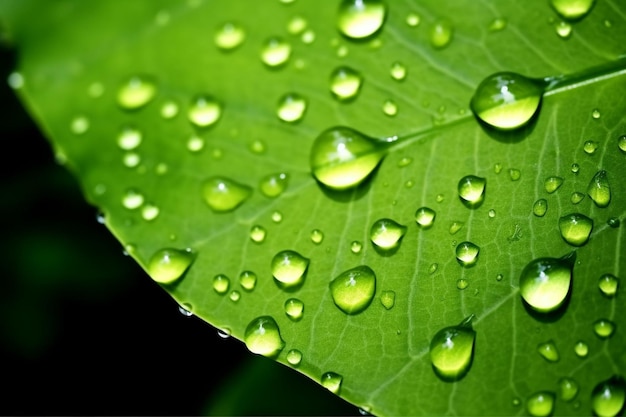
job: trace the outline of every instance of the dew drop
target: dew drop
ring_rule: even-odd
[[[512,181],[517,181],[521,178],[521,174],[520,170],[514,168],[510,168],[512,169],[509,169],[509,175]]]
[[[239,291],[233,290],[229,295],[229,299],[233,302],[235,303],[239,301],[241,297],[241,295]]]
[[[288,33],[292,35],[296,35],[300,34],[306,30],[308,24],[306,20],[301,16],[293,16],[289,21],[287,25],[287,29]]]
[[[498,282],[503,280],[504,277],[503,274],[497,274],[496,277],[496,279]]]
[[[254,272],[250,271],[243,271],[239,276],[239,282],[242,288],[247,291],[253,291],[256,286],[257,280],[257,276]]]
[[[533,394],[528,397],[526,402],[527,410],[531,416],[536,417],[546,417],[551,415],[554,409],[555,395],[553,392],[545,391],[541,391]]]
[[[570,20],[576,20],[581,18],[585,16],[590,10],[593,6],[595,0],[551,0],[550,2],[555,11],[564,18]]]
[[[600,277],[598,284],[598,287],[602,294],[607,297],[611,298],[615,296],[617,292],[619,285],[619,281],[617,277],[611,274],[605,274]]]
[[[457,380],[463,377],[470,368],[472,360],[476,333],[473,329],[471,323],[475,316],[471,315],[462,321],[459,325],[444,328],[437,332],[432,339],[430,345],[430,358],[436,374],[444,380]]]
[[[597,206],[601,208],[605,208],[609,205],[611,198],[611,192],[609,182],[607,177],[607,173],[604,169],[596,173],[590,182],[587,189],[587,193]]]
[[[386,154],[386,143],[370,138],[355,130],[347,127],[333,127],[322,132],[315,140],[311,149],[310,160],[311,171],[315,178],[328,187],[339,190],[355,187],[365,180],[372,172]]]
[[[596,415],[600,417],[612,417],[618,415],[623,408],[626,400],[626,382],[623,377],[615,375],[610,378],[597,384],[592,391],[591,397],[593,410]]]
[[[398,107],[396,102],[390,99],[388,99],[383,102],[382,108],[383,112],[384,113],[388,116],[392,117],[397,115],[398,111]]]
[[[259,225],[255,225],[251,228],[250,233],[250,239],[256,243],[262,243],[265,239],[267,234],[266,229]]]
[[[616,327],[615,323],[607,319],[599,319],[593,323],[593,328],[594,332],[599,338],[604,339],[611,337],[614,332]]]
[[[438,268],[438,264],[436,263],[432,263],[429,267],[428,271],[431,275],[435,273],[436,272]]]
[[[161,117],[165,119],[171,119],[177,116],[179,111],[179,107],[177,103],[173,101],[166,101],[162,106],[160,110]]]
[[[443,194],[438,194],[435,199],[435,200],[437,203],[441,203],[443,202],[445,197],[444,196]]]
[[[589,140],[584,143],[583,148],[584,152],[590,155],[594,154],[599,146],[598,142],[590,140]]]
[[[431,227],[434,223],[435,218],[437,213],[432,209],[427,207],[422,207],[416,210],[415,217],[416,223],[422,228],[426,229]]]
[[[622,152],[626,153],[626,135],[623,135],[618,138],[618,147]]]
[[[222,110],[222,106],[213,96],[203,95],[195,98],[192,102],[188,112],[188,118],[192,124],[200,128],[208,127],[216,123],[221,116]]]
[[[223,177],[212,177],[205,181],[203,185],[203,197],[208,206],[215,212],[227,212],[235,209],[251,196],[252,189],[247,186]]]
[[[274,211],[271,215],[271,219],[274,223],[278,223],[282,222],[283,218],[283,216],[281,212],[279,211]]]
[[[410,157],[402,157],[398,162],[398,167],[405,167],[409,165],[413,162],[413,159]]]
[[[618,228],[620,225],[620,219],[616,217],[609,217],[611,218],[607,219],[607,223],[610,227],[614,228]]]
[[[191,305],[187,303],[183,303],[183,304],[178,306],[178,310],[182,315],[186,317],[190,317],[193,316],[192,307]]]
[[[361,252],[362,248],[362,243],[358,241],[353,241],[350,246],[351,252],[355,254],[359,254]]]
[[[583,341],[578,341],[574,346],[574,351],[576,355],[580,358],[584,358],[588,355],[589,351],[589,348],[587,344]]]
[[[558,350],[554,342],[552,340],[538,345],[537,350],[540,355],[548,362],[555,362],[559,361],[560,357]]]
[[[274,37],[267,40],[264,45],[261,52],[261,59],[268,67],[275,68],[282,66],[289,60],[292,49],[290,44],[281,38]]]
[[[579,390],[579,386],[577,382],[571,378],[567,377],[564,377],[559,379],[558,383],[559,387],[560,398],[564,401],[568,402],[573,400],[577,395]]]
[[[556,176],[552,176],[545,179],[544,184],[545,191],[549,193],[553,193],[559,189],[563,183],[563,178]]]
[[[103,85],[102,84],[98,82],[93,82],[88,88],[87,93],[90,97],[95,98],[101,97],[104,93],[105,89]]]
[[[546,313],[555,310],[560,307],[565,300],[569,291],[571,285],[572,269],[572,263],[574,262],[575,254],[570,254],[568,258],[557,259],[555,258],[539,258],[532,261],[525,267],[520,276],[520,290],[522,298],[530,307],[539,312]]]
[[[324,235],[322,231],[318,229],[313,229],[310,236],[312,242],[315,244],[319,244],[323,241],[324,237]]]
[[[271,265],[272,275],[280,286],[284,288],[290,288],[302,285],[305,278],[305,273],[308,267],[310,260],[301,255],[297,252],[290,250],[285,250],[276,254],[271,261]]]
[[[124,195],[122,199],[122,204],[126,209],[133,210],[138,208],[143,204],[145,200],[143,195],[138,190],[134,189],[128,189]]]
[[[138,128],[127,126],[122,129],[118,135],[117,139],[117,143],[120,149],[127,150],[132,150],[137,148],[141,143],[143,137],[142,133]]]
[[[89,130],[90,124],[89,119],[84,116],[78,116],[71,120],[70,127],[70,131],[77,135],[81,135],[85,133]]]
[[[461,179],[458,184],[458,193],[461,201],[469,207],[476,207],[483,202],[486,185],[486,179],[484,178],[472,175],[468,175]]]
[[[231,333],[230,329],[226,328],[222,328],[224,329],[217,329],[217,335],[222,339],[228,339],[231,335]]]
[[[170,284],[180,279],[189,267],[193,261],[194,255],[189,250],[181,250],[169,248],[165,248],[157,251],[153,254],[147,266],[147,271],[153,280],[161,284]]]
[[[494,171],[497,175],[498,174],[502,171],[503,167],[501,163],[498,163],[494,164]]]
[[[303,318],[304,303],[300,300],[295,298],[291,298],[286,300],[284,306],[285,312],[288,318],[289,318],[293,321],[298,321]]]
[[[580,168],[579,164],[575,163],[574,162],[571,166],[571,172],[574,174],[578,174]]]
[[[288,93],[281,97],[278,104],[277,115],[282,121],[290,123],[296,122],[302,119],[307,107],[307,102],[305,98],[296,93]]]
[[[436,21],[430,32],[430,42],[433,47],[437,49],[442,49],[449,45],[452,39],[453,33],[453,26],[449,21],[445,20]]]
[[[405,79],[407,74],[407,70],[405,66],[401,63],[396,61],[392,64],[390,72],[391,76],[394,80],[401,81]]]
[[[409,13],[406,18],[406,24],[411,27],[416,27],[420,24],[420,20],[421,20],[419,15],[415,13]]]
[[[402,238],[405,234],[407,230],[407,227],[398,223],[390,219],[385,218],[375,221],[370,230],[370,238],[373,244],[378,248],[384,251],[392,250],[398,246]]]
[[[330,77],[330,90],[335,98],[341,101],[347,101],[355,98],[359,92],[363,82],[363,78],[360,73],[353,69],[348,67],[342,66],[333,71]]]
[[[244,42],[246,35],[245,31],[241,25],[232,22],[228,22],[219,27],[214,37],[214,41],[217,47],[225,51],[233,50]]]
[[[379,31],[383,24],[386,16],[386,6],[382,0],[342,0],[339,9],[337,25],[340,32],[349,38],[356,39],[361,39],[369,37]]]
[[[496,18],[490,23],[489,28],[490,31],[495,32],[503,30],[507,25],[507,20],[503,18]]]
[[[488,212],[488,217],[491,218],[495,218],[496,215],[496,211],[494,209],[490,209]]]
[[[559,21],[555,26],[555,30],[557,35],[563,39],[567,39],[571,36],[572,32],[572,28],[571,24],[563,21]]]
[[[583,193],[579,192],[573,192],[571,195],[570,199],[571,203],[575,205],[581,202],[585,197],[585,196]]]
[[[199,152],[204,148],[205,142],[201,137],[195,136],[193,136],[188,139],[187,144],[187,148],[190,152],[195,153]]]
[[[533,205],[533,214],[538,217],[542,217],[546,214],[548,206],[547,200],[545,199],[538,199]]]
[[[150,102],[156,94],[157,90],[156,86],[153,81],[147,78],[139,76],[135,76],[130,78],[127,82],[122,85],[117,94],[117,101],[119,106],[127,110],[133,110],[141,108]]]
[[[593,227],[593,220],[579,213],[573,213],[561,217],[559,220],[559,227],[562,238],[569,244],[575,246],[582,246],[587,243]]]
[[[457,289],[461,290],[465,290],[469,285],[469,283],[466,279],[462,278],[457,280],[456,285]]]
[[[598,109],[594,109],[592,112],[592,118],[597,120],[598,119],[601,117],[601,114],[599,110]]]
[[[141,212],[142,218],[146,221],[151,221],[155,219],[159,216],[160,211],[159,207],[153,204],[147,204],[143,207],[142,208]]]
[[[365,310],[370,304],[374,296],[376,285],[376,277],[374,271],[367,266],[363,265],[348,270],[342,273],[330,282],[330,287],[331,295],[336,306],[345,313],[350,315],[357,314]]]
[[[393,308],[395,304],[395,300],[396,296],[395,292],[390,290],[386,290],[388,291],[383,291],[380,296],[380,300],[385,309],[389,310]]]
[[[456,258],[460,265],[467,267],[475,265],[478,259],[480,248],[472,242],[462,242],[457,245],[456,250]]]
[[[325,388],[331,392],[335,394],[339,394],[343,378],[342,376],[336,373],[332,372],[327,372],[322,375],[321,380],[321,385]]]
[[[268,175],[262,178],[259,184],[259,187],[263,195],[270,198],[274,198],[279,196],[286,190],[288,183],[289,176],[285,173],[277,173]]]
[[[140,163],[141,159],[140,155],[134,152],[128,152],[123,155],[123,157],[122,161],[125,166],[129,168],[133,168],[137,167]]]
[[[449,233],[452,235],[456,234],[459,230],[463,227],[464,223],[459,221],[452,221],[449,228]]]
[[[488,77],[480,83],[470,102],[470,106],[475,115],[481,120],[494,128],[502,130],[510,130],[520,128],[529,122],[540,106],[543,92],[543,86],[540,82],[512,72],[499,72]]]
[[[302,354],[299,350],[295,349],[292,349],[288,351],[287,356],[287,360],[289,364],[295,367],[300,365],[299,364],[301,363],[303,355]]]
[[[244,341],[248,349],[254,353],[269,357],[277,356],[284,347],[285,343],[281,337],[278,325],[272,317],[268,316],[261,316],[251,321],[246,328],[244,336]]]
[[[227,276],[222,274],[218,274],[213,278],[213,282],[212,284],[214,291],[218,294],[222,295],[229,291],[230,284],[230,280]]]
[[[24,85],[24,77],[21,73],[17,72],[12,72],[7,78],[7,83],[12,89],[17,90],[23,87]]]

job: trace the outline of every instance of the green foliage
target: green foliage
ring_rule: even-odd
[[[298,0],[289,4],[274,1],[252,6],[250,1],[135,1],[124,5],[108,2],[14,0],[0,4],[0,13],[20,54],[19,75],[11,79],[39,123],[53,141],[59,158],[79,177],[88,200],[104,211],[107,225],[139,263],[148,269],[153,255],[163,249],[192,250],[191,264],[181,280],[162,287],[199,317],[241,339],[254,318],[273,316],[285,345],[275,359],[318,381],[329,371],[343,376],[339,395],[376,415],[523,414],[526,400],[538,391],[557,392],[554,414],[590,414],[593,386],[626,369],[623,293],[608,299],[597,288],[601,274],[623,276],[626,268],[624,223],[626,211],[625,153],[618,148],[618,138],[626,133],[625,61],[626,9],[617,1],[598,1],[588,15],[569,23],[573,32],[564,38],[561,17],[547,4],[463,2],[454,1],[390,2],[382,30],[369,39],[354,41],[337,32],[337,2]],[[359,187],[334,192],[314,180],[309,164],[312,142],[324,129],[343,124],[378,139],[398,136],[373,174]],[[477,122],[468,106],[475,89],[485,77],[504,70],[536,78],[575,74],[546,93],[537,116],[523,128],[502,133]],[[518,278],[532,259],[564,256],[576,249],[572,289],[563,307],[552,315],[533,313],[520,299]],[[431,338],[440,331],[474,314],[475,353],[468,372],[455,382],[435,375],[428,355]],[[357,314],[346,314],[335,306],[329,283],[341,273],[367,265],[376,275],[374,300]],[[287,249],[309,259],[303,284],[276,283],[272,275],[272,258]],[[331,94],[329,78],[339,66],[349,66],[364,77],[357,97],[341,102]],[[562,239],[558,219],[571,213],[581,213],[595,222],[588,242],[574,247]],[[381,251],[370,243],[370,226],[386,217],[407,228],[397,248]],[[487,179],[485,197],[479,204],[462,204],[456,187],[467,174]],[[264,43],[277,36],[292,45],[288,62],[271,68],[260,60]],[[133,77],[143,77],[147,102],[128,110],[119,105],[118,91]],[[214,44],[215,33],[228,21],[245,29],[245,40],[235,49],[223,52]],[[589,183],[599,170],[606,170],[612,194],[608,207],[598,207],[586,194]],[[277,117],[278,102],[289,92],[307,101],[302,119],[288,122]],[[237,191],[234,199],[213,208],[205,184],[217,177],[227,179]],[[460,266],[454,248],[466,240],[481,248],[475,265]],[[208,127],[191,123],[187,115],[199,95],[208,102]],[[581,387],[574,402],[559,398],[558,381],[563,377],[573,378]],[[602,317],[618,324],[614,335],[606,339],[595,336],[592,324]],[[415,224],[415,211],[424,205],[436,211],[433,227],[423,229]],[[288,319],[283,304],[293,297],[305,303],[302,319]],[[125,127],[141,131],[140,145],[119,145],[118,136]],[[536,348],[551,340],[559,351],[559,360],[550,364]],[[214,276],[229,276],[231,286],[224,295],[213,290]],[[553,175],[565,180],[557,191],[548,194],[543,182]],[[289,365],[287,353],[294,348],[303,353],[300,365]],[[257,278],[255,287],[238,280],[243,271],[253,271]],[[546,215],[533,215],[533,204],[540,198],[547,202]],[[580,339],[590,347],[585,360],[573,353]],[[391,76],[396,61],[407,69],[406,78]],[[179,113],[163,117],[164,106],[175,102]],[[277,187],[263,188],[263,179],[278,175]],[[617,217],[623,225],[611,228],[606,221]],[[296,15],[306,20],[303,30],[297,27]],[[362,244],[360,252],[351,250],[354,240]],[[584,142],[597,142],[594,153]],[[585,198],[574,204],[575,191]]]

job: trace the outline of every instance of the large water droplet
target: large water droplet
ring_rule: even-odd
[[[275,357],[284,348],[285,343],[281,337],[278,325],[272,317],[268,316],[261,316],[251,321],[246,328],[244,336],[244,341],[248,349],[254,353],[269,357]]]
[[[332,372],[327,372],[322,375],[321,380],[321,385],[330,391],[335,394],[339,394],[343,378],[342,376],[336,373]]]
[[[347,101],[356,97],[362,85],[363,79],[359,72],[351,68],[343,66],[336,69],[332,72],[330,79],[330,90],[335,98],[341,101]]]
[[[558,350],[554,342],[552,340],[538,345],[537,350],[542,357],[549,362],[557,362],[560,358]]]
[[[611,192],[609,182],[607,177],[607,173],[604,169],[596,173],[590,182],[587,189],[587,193],[597,206],[601,208],[607,207],[609,205],[611,198]]]
[[[553,392],[545,391],[541,391],[533,394],[529,396],[526,403],[527,409],[530,415],[534,417],[546,417],[551,415],[554,409],[555,395]]]
[[[573,400],[578,394],[579,386],[577,382],[571,378],[567,377],[564,377],[559,379],[558,383],[560,396],[562,400],[568,402]]]
[[[579,213],[573,213],[561,217],[559,220],[559,227],[562,238],[569,244],[575,246],[583,246],[588,240],[593,228],[593,220]]]
[[[290,123],[296,122],[302,119],[307,107],[307,102],[305,98],[296,93],[288,93],[281,97],[278,104],[277,115],[283,121]]]
[[[559,259],[553,258],[539,258],[532,261],[525,267],[520,276],[520,293],[525,302],[532,308],[537,311],[545,313],[555,310],[560,307],[565,300],[569,291],[571,284],[573,255],[568,258]]]
[[[593,389],[591,397],[593,410],[596,415],[600,417],[612,417],[617,415],[623,409],[626,399],[626,382],[623,377],[615,375],[608,379],[597,384]]]
[[[593,329],[595,334],[600,338],[604,339],[608,338],[612,336],[616,328],[616,324],[610,320],[606,319],[599,319],[593,323]]]
[[[434,210],[427,207],[422,207],[416,210],[415,217],[416,223],[421,227],[426,229],[432,226],[434,222],[436,216],[436,212]]]
[[[445,20],[436,21],[430,32],[430,42],[433,47],[438,49],[442,49],[449,45],[452,39],[453,33],[453,26],[449,21]]]
[[[553,193],[560,188],[560,187],[563,183],[563,178],[556,176],[553,176],[546,178],[544,182],[544,187],[547,193]]]
[[[274,37],[267,40],[264,45],[261,52],[261,60],[268,66],[274,68],[280,67],[288,61],[290,57],[292,48],[290,44],[281,38]]]
[[[455,326],[447,327],[437,332],[430,343],[430,358],[436,374],[445,380],[456,380],[462,378],[467,372],[471,365],[473,354],[474,344],[476,333],[470,324],[474,317],[473,315],[463,320],[459,325]]]
[[[147,271],[153,280],[162,284],[170,284],[181,278],[193,261],[194,255],[189,250],[181,250],[169,248],[165,248],[157,251],[152,256],[147,266]]]
[[[460,265],[468,267],[475,265],[478,259],[480,248],[472,242],[460,242],[456,247],[456,258]]]
[[[281,287],[289,288],[302,285],[305,277],[305,273],[308,267],[310,260],[297,252],[290,250],[285,250],[276,254],[273,258],[271,264],[272,274]]]
[[[215,212],[225,212],[233,210],[249,198],[252,192],[252,188],[232,180],[222,177],[212,177],[204,182],[203,187],[203,197],[208,206]]]
[[[287,187],[288,183],[289,176],[285,173],[277,173],[268,175],[262,178],[259,184],[259,187],[261,191],[266,197],[273,198],[277,197],[283,193]]]
[[[550,2],[555,11],[564,18],[570,20],[574,20],[579,19],[585,16],[590,10],[593,7],[595,0],[551,0]]]
[[[367,266],[363,265],[345,271],[330,282],[331,295],[336,306],[342,311],[347,314],[357,314],[365,310],[370,304],[374,296],[376,285],[376,277],[374,271]]]
[[[396,248],[407,230],[406,226],[399,224],[393,220],[384,218],[375,221],[370,230],[370,238],[373,244],[378,248],[384,251],[388,251]]]
[[[512,72],[500,72],[490,76],[481,82],[470,102],[470,106],[475,115],[481,120],[494,128],[502,130],[509,130],[521,127],[528,123],[536,112],[541,102],[543,91],[543,84],[537,81]]]
[[[599,278],[598,286],[603,295],[610,298],[614,297],[616,295],[619,285],[619,281],[617,277],[611,274],[604,274]]]
[[[483,202],[486,185],[486,179],[484,178],[472,175],[468,175],[461,179],[458,184],[458,193],[461,201],[469,207],[477,207]]]
[[[304,303],[300,300],[295,298],[291,298],[285,301],[284,307],[287,317],[294,321],[299,321],[303,317]]]
[[[129,79],[126,83],[122,85],[117,94],[117,101],[120,107],[129,110],[139,109],[147,104],[153,99],[156,94],[157,90],[155,83],[146,77],[134,76]]]
[[[386,14],[386,6],[382,0],[342,0],[339,8],[338,19],[338,28],[341,33],[346,36],[353,39],[360,39],[369,37],[378,31],[382,26],[384,22]]]
[[[386,154],[386,143],[366,136],[356,130],[346,127],[333,127],[322,132],[314,141],[310,156],[310,163],[312,174],[323,184],[328,187],[339,190],[354,187],[364,181],[372,172]]]
[[[213,288],[215,292],[221,295],[225,294],[229,290],[230,284],[230,280],[227,276],[222,274],[217,274],[213,279]]]
[[[215,43],[217,47],[223,50],[232,50],[242,44],[245,39],[246,35],[245,31],[242,26],[236,23],[231,22],[227,22],[220,27],[217,31],[214,38]]]
[[[216,99],[211,96],[205,95],[195,97],[188,111],[188,117],[191,123],[200,128],[208,127],[216,123],[221,116],[222,108],[221,104]]]
[[[538,217],[542,217],[546,214],[548,206],[547,201],[546,199],[538,199],[533,205],[533,214]]]

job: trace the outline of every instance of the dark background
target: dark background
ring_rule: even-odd
[[[178,306],[131,258],[124,256],[121,246],[103,225],[97,222],[97,210],[85,202],[75,178],[55,161],[51,146],[35,126],[6,82],[7,76],[15,69],[16,55],[10,49],[0,47],[0,137],[3,143],[0,170],[0,229],[1,236],[0,281],[0,371],[4,381],[0,396],[0,415],[196,415],[210,413],[238,415],[318,415],[359,414],[356,409],[304,377],[265,358],[253,355],[237,340],[220,338],[214,328],[195,317],[186,317],[178,312]]]

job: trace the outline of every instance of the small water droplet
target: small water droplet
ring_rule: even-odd
[[[596,151],[599,145],[599,143],[595,141],[589,140],[584,143],[583,148],[584,152],[590,155],[594,154]]]
[[[555,310],[560,307],[565,300],[571,286],[572,264],[574,262],[575,254],[569,254],[570,258],[564,258],[560,259],[552,258],[539,258],[532,261],[525,267],[520,276],[520,292],[523,299],[530,307],[537,311],[545,313]]]
[[[516,73],[508,72],[501,72],[492,75],[483,80],[476,90],[470,102],[470,106],[475,115],[481,120],[494,128],[502,130],[510,130],[519,128],[527,124],[536,113],[540,105],[543,92],[543,85],[539,81],[528,78]]]
[[[435,197],[435,201],[438,203],[442,203],[443,202],[445,197],[444,196],[443,194],[437,194],[436,199]]]
[[[208,95],[202,95],[195,98],[192,102],[188,112],[188,118],[191,123],[197,127],[204,128],[211,126],[217,122],[221,116],[222,108],[221,104],[214,98]]]
[[[496,276],[496,280],[498,281],[502,281],[503,277],[504,277],[503,274],[497,274]]]
[[[512,169],[509,169],[509,175],[512,181],[517,181],[521,178],[521,174],[520,170],[514,168],[510,168]]]
[[[407,70],[405,66],[400,62],[397,62],[397,61],[392,64],[390,73],[392,78],[398,81],[401,81],[405,79],[407,74]]]
[[[239,276],[239,282],[242,288],[247,291],[251,291],[255,288],[257,281],[257,276],[254,272],[250,271],[243,271]]]
[[[118,105],[124,109],[129,110],[139,109],[149,103],[154,97],[157,91],[156,84],[148,78],[139,76],[134,76],[124,83],[118,91],[117,96]]]
[[[230,329],[226,328],[221,328],[223,329],[217,329],[217,335],[222,339],[227,339],[231,336],[231,332]]]
[[[500,163],[496,163],[495,165],[494,163],[494,171],[497,175],[498,174],[502,171],[503,167],[504,166]]]
[[[465,290],[469,285],[469,283],[466,279],[462,278],[457,280],[456,285],[457,289],[461,290]]]
[[[138,129],[134,127],[130,126],[124,126],[118,135],[117,139],[117,143],[120,148],[124,150],[132,150],[138,147],[141,143],[143,137],[142,132]]]
[[[310,237],[312,242],[316,244],[320,244],[323,240],[324,239],[324,235],[322,231],[318,229],[314,229],[313,231],[312,229],[311,235]]]
[[[342,376],[336,373],[332,372],[327,372],[322,375],[321,380],[321,385],[325,388],[335,394],[339,394],[343,378]]]
[[[593,228],[593,220],[579,213],[573,213],[561,217],[559,220],[559,227],[562,238],[569,244],[575,246],[583,246],[588,240]]]
[[[581,358],[585,358],[588,354],[589,352],[589,348],[587,344],[583,341],[578,341],[574,346],[574,351],[577,356]]]
[[[590,182],[587,189],[587,193],[597,206],[601,208],[605,208],[609,205],[611,198],[611,192],[609,182],[607,176],[607,172],[604,170],[599,170],[594,176]]]
[[[562,400],[568,402],[573,400],[577,395],[579,390],[579,386],[577,382],[571,378],[567,377],[564,377],[559,379],[558,383],[559,387],[560,396]]]
[[[464,223],[459,221],[454,221],[450,223],[449,232],[452,235],[456,234],[459,230],[463,227]]]
[[[95,83],[90,84],[88,88],[87,93],[90,97],[95,99],[101,97],[104,93],[105,89],[102,83],[97,82],[93,82]]]
[[[602,294],[610,298],[614,297],[616,295],[619,285],[619,281],[617,277],[611,274],[605,274],[600,277],[598,284],[598,287]]]
[[[310,44],[314,42],[316,36],[314,31],[310,29],[308,29],[302,34],[301,39],[304,44]]]
[[[488,212],[488,217],[491,218],[495,218],[496,215],[496,211],[494,209],[490,209]]]
[[[239,291],[233,290],[229,295],[229,299],[233,302],[235,303],[239,301],[241,297],[241,293]]]
[[[221,295],[225,294],[229,290],[230,284],[230,280],[227,276],[222,274],[217,274],[213,279],[213,288],[215,292]]]
[[[538,217],[542,217],[546,214],[548,206],[547,200],[545,199],[538,199],[533,205],[533,214]]]
[[[370,238],[373,244],[378,248],[384,251],[388,251],[396,248],[407,231],[407,227],[396,222],[393,220],[384,218],[376,221],[370,228]]]
[[[621,135],[618,139],[618,147],[622,152],[626,153],[626,135]]]
[[[261,316],[251,321],[246,328],[244,336],[244,341],[248,349],[254,353],[269,357],[277,356],[284,347],[285,343],[281,337],[279,327],[275,320],[269,316]]]
[[[170,284],[180,279],[190,266],[194,259],[194,255],[188,250],[181,250],[169,248],[165,248],[157,251],[153,254],[147,266],[148,273],[153,280],[161,284]]]
[[[251,228],[250,233],[250,239],[256,243],[262,243],[265,239],[267,234],[266,229],[259,225],[255,225]]]
[[[122,199],[122,205],[129,210],[133,210],[139,208],[144,202],[144,196],[138,190],[134,189],[128,189],[124,195]]]
[[[369,176],[386,154],[386,142],[378,141],[348,127],[334,127],[324,131],[315,139],[310,155],[310,165],[312,174],[323,184],[328,187],[339,190],[355,187],[362,182]]]
[[[380,296],[380,300],[385,309],[389,310],[394,307],[396,295],[394,291],[388,290],[387,291],[383,291]]]
[[[358,241],[352,241],[350,247],[351,251],[355,254],[359,254],[361,252],[362,248],[362,243]]]
[[[555,395],[553,392],[545,391],[541,391],[533,394],[528,397],[526,402],[527,410],[531,416],[536,417],[546,417],[551,415],[554,409]]]
[[[382,0],[343,0],[340,5],[338,15],[338,28],[341,33],[349,38],[356,39],[361,39],[369,37],[379,31],[383,24],[386,16],[386,6]]]
[[[546,191],[547,192],[551,194],[558,190],[563,183],[563,178],[556,176],[552,176],[547,178],[546,178],[544,182],[544,187]]]
[[[187,303],[183,303],[183,304],[178,306],[178,310],[182,315],[186,317],[190,317],[193,316],[192,307],[191,305]]]
[[[476,245],[471,242],[462,242],[457,245],[456,250],[456,258],[460,265],[467,267],[475,265],[478,259],[480,248]]]
[[[160,115],[165,119],[171,119],[177,116],[179,111],[179,107],[177,103],[173,101],[166,101],[162,106],[160,110]]]
[[[232,50],[234,49],[243,43],[246,37],[245,31],[241,25],[231,22],[227,22],[218,28],[214,37],[214,41],[217,47],[225,51]]]
[[[304,303],[300,300],[295,298],[291,298],[286,300],[284,306],[285,312],[288,317],[293,321],[298,321],[303,318]]]
[[[279,196],[286,190],[288,183],[289,178],[288,174],[284,173],[277,173],[268,175],[262,178],[259,184],[259,187],[263,195],[270,198],[274,198]]]
[[[620,219],[616,217],[612,217],[608,219],[607,218],[607,223],[610,227],[614,228],[618,228],[620,225]]]
[[[159,216],[160,211],[159,207],[153,204],[149,203],[142,207],[141,213],[142,217],[145,221],[151,221],[155,219]]]
[[[490,24],[489,26],[489,30],[493,32],[499,31],[503,30],[506,26],[507,24],[507,20],[503,18],[495,18]]]
[[[388,99],[383,102],[382,108],[383,112],[384,113],[388,116],[392,117],[397,115],[398,111],[398,106],[395,101],[391,100],[392,99]]]
[[[223,177],[212,177],[204,182],[202,191],[204,199],[208,206],[215,212],[227,212],[235,209],[251,196],[252,189],[247,186]]]
[[[560,357],[558,350],[554,342],[551,340],[544,343],[539,344],[537,348],[538,353],[548,362],[555,362],[559,361]]]
[[[436,272],[438,268],[438,264],[436,263],[432,263],[429,267],[428,271],[431,275],[435,273]]]
[[[474,316],[472,315],[462,321],[459,325],[444,328],[437,332],[432,339],[430,345],[430,358],[436,374],[444,380],[457,380],[463,377],[468,371],[471,365],[476,334],[471,325]]]
[[[601,117],[601,114],[599,110],[598,109],[594,109],[592,112],[592,118],[597,120],[598,119]]]
[[[271,219],[274,223],[278,223],[282,222],[283,218],[283,216],[281,212],[279,211],[274,211],[271,215]]]
[[[70,124],[70,131],[77,135],[81,135],[85,133],[89,130],[90,124],[89,119],[84,116],[78,116],[73,118]]]
[[[442,49],[449,45],[452,39],[453,35],[453,26],[449,21],[445,20],[439,20],[435,22],[435,23],[430,32],[430,42],[433,47],[438,49]]]
[[[129,168],[133,168],[137,167],[140,163],[141,159],[140,155],[134,152],[126,152],[123,156],[122,161],[124,165],[125,166]]]
[[[572,26],[569,22],[561,21],[555,24],[555,28],[556,34],[560,37],[564,39],[568,39],[571,36],[572,32]]]
[[[365,310],[370,304],[374,296],[376,285],[376,277],[374,271],[367,266],[363,265],[348,270],[342,273],[330,282],[331,295],[336,306],[345,313],[350,315],[357,314]]]
[[[467,175],[460,180],[458,184],[458,193],[461,200],[465,205],[472,208],[480,205],[483,202],[486,185],[486,179],[484,178],[472,175]]]
[[[599,319],[593,323],[593,328],[594,332],[599,338],[604,339],[611,337],[615,330],[616,324],[610,320],[606,319]]]
[[[288,363],[295,367],[299,366],[302,360],[303,355],[302,354],[299,350],[295,349],[292,349],[288,351],[287,355],[287,359]]]
[[[434,222],[436,216],[436,212],[432,209],[427,207],[422,207],[416,210],[415,217],[416,223],[422,228],[426,229],[432,226]]]
[[[409,165],[413,162],[413,159],[410,157],[402,157],[398,162],[398,167],[405,167]]]
[[[24,84],[24,78],[22,74],[18,72],[12,72],[7,78],[7,83],[12,89],[16,90],[22,88]]]
[[[622,376],[615,375],[610,378],[597,384],[592,391],[591,397],[594,414],[600,417],[612,417],[618,415],[623,408],[626,401],[626,382]]]
[[[291,45],[282,38],[274,37],[267,40],[264,44],[261,53],[261,58],[264,64],[272,68],[277,68],[285,64],[289,60],[292,50]]]
[[[187,144],[187,148],[190,152],[195,153],[199,152],[204,148],[205,142],[203,138],[197,136],[193,136],[188,139]]]
[[[364,79],[359,72],[349,67],[342,66],[333,71],[330,77],[330,90],[335,98],[341,101],[348,101],[355,98],[359,92]]]
[[[555,11],[564,18],[570,20],[576,20],[580,19],[586,15],[590,10],[593,6],[595,0],[550,0],[550,2]]]
[[[310,260],[297,252],[290,250],[285,250],[276,254],[273,258],[271,262],[272,275],[280,286],[284,288],[290,288],[302,285],[305,278],[305,273],[309,265]]]
[[[278,104],[277,115],[282,121],[290,123],[296,122],[302,119],[307,107],[307,102],[305,98],[296,93],[288,93],[281,97]]]
[[[571,203],[575,205],[580,203],[585,197],[585,196],[583,193],[579,192],[573,192],[571,195],[570,199]]]
[[[580,168],[579,164],[575,163],[574,162],[571,166],[571,172],[574,174],[578,174],[580,169]]]
[[[296,15],[291,18],[287,24],[287,29],[288,33],[292,35],[296,35],[300,34],[306,30],[308,23],[304,17]]]

